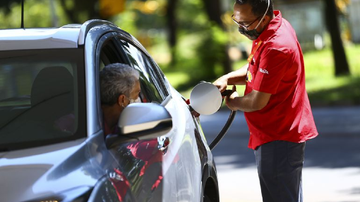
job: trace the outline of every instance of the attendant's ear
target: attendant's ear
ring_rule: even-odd
[[[271,17],[268,15],[266,15],[262,21],[261,23],[263,26],[268,24],[271,20]]]

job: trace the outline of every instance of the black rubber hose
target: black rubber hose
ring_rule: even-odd
[[[227,121],[222,129],[216,137],[211,143],[209,146],[210,149],[212,150],[221,140],[223,138],[227,132],[232,123],[234,118],[236,114],[236,111],[231,111],[231,112]]]
[[[222,129],[219,133],[211,143],[209,146],[210,149],[212,150],[221,140],[227,132],[232,123],[234,118],[236,114],[236,111],[231,111],[231,112],[227,121]],[[233,94],[233,90],[226,90],[221,93],[221,94],[223,97],[231,95],[232,92]]]

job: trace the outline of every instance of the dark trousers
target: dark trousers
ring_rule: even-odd
[[[305,143],[295,143],[284,141],[273,141],[260,146],[254,151],[256,160],[262,195],[263,202],[303,202],[302,191],[302,171],[304,159],[304,155]]]

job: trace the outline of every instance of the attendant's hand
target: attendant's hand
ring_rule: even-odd
[[[233,92],[230,95],[226,96],[226,103],[227,107],[231,110],[234,111],[238,110],[237,101],[237,99],[241,98],[239,96],[239,95],[236,90],[236,86],[234,85],[232,89]]]
[[[221,77],[217,79],[217,80],[213,82],[213,86],[214,85],[218,88],[220,92],[222,92],[226,90],[227,86],[228,79],[224,76]]]

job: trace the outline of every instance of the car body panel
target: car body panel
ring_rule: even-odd
[[[13,51],[27,49],[82,48],[84,52],[84,73],[84,99],[86,122],[84,126],[86,132],[82,138],[35,147],[0,152],[0,186],[5,188],[0,190],[2,201],[59,200],[69,196],[71,192],[79,192],[80,197],[85,197],[90,201],[97,201],[101,198],[116,201],[201,201],[205,191],[205,184],[208,179],[213,180],[217,190],[217,182],[216,169],[213,157],[198,119],[192,115],[189,107],[180,93],[176,91],[164,77],[157,88],[164,88],[168,95],[160,93],[162,100],[159,104],[171,114],[172,128],[168,133],[149,140],[131,141],[120,142],[109,149],[106,145],[106,139],[102,129],[102,115],[99,96],[99,72],[102,50],[108,41],[115,41],[121,49],[123,41],[132,45],[134,57],[143,58],[143,66],[152,63],[155,74],[161,74],[145,48],[131,35],[109,22],[100,20],[92,20],[80,25],[70,25],[57,29],[34,29],[16,30],[16,37],[3,39],[2,33],[9,35],[13,30],[0,30],[0,51]],[[130,63],[126,58],[123,62]],[[115,139],[117,134],[112,134]]]
[[[45,196],[64,191],[71,187],[86,186],[84,185],[92,186],[96,183],[98,176],[91,177],[91,175],[86,175],[84,172],[86,167],[91,168],[92,166],[87,165],[90,161],[80,158],[70,158],[71,156],[85,153],[83,144],[84,140],[76,140],[76,141],[57,144],[36,148],[7,152],[0,160],[0,170],[2,182],[6,182],[7,186],[2,185],[0,192],[3,201],[24,201]],[[70,171],[63,168],[66,165],[71,165],[76,168]],[[73,180],[75,175],[77,180]],[[96,169],[96,165],[92,168]]]
[[[166,107],[171,114],[176,114],[173,120],[175,126],[173,134],[169,136],[172,148],[170,147],[166,156],[164,156],[163,165],[164,179],[166,179],[164,185],[164,196],[163,201],[170,201],[174,200],[179,201],[201,201],[201,172],[202,174],[201,165],[201,161],[199,155],[200,152],[195,137],[194,124],[192,115],[189,112],[188,107],[185,102],[181,102],[182,100],[179,94],[173,89],[172,95],[174,98]]]
[[[0,50],[21,50],[28,49],[25,47],[32,47],[29,49],[48,49],[56,47],[57,48],[78,48],[78,43],[77,43],[80,30],[73,28],[62,28],[58,29],[52,28],[44,28],[42,29],[21,29],[1,30],[0,41]]]

